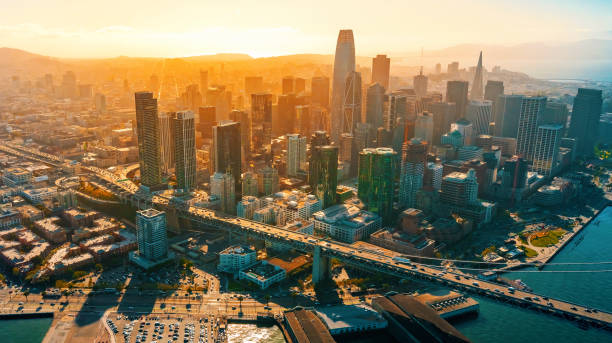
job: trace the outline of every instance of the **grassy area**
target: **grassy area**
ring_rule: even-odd
[[[558,227],[557,229],[540,231],[535,233],[530,236],[530,241],[531,245],[538,247],[549,247],[554,245],[558,243],[559,241],[567,231]]]
[[[530,248],[523,245],[521,245],[520,248],[525,254],[526,257],[528,258],[532,258],[538,256],[538,253],[534,250]]]
[[[118,199],[113,193],[106,190],[98,187],[88,182],[83,182],[83,180],[80,184],[79,191],[90,196],[94,198],[105,200],[113,201],[117,201]]]

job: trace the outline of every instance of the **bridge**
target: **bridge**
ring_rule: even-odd
[[[417,263],[402,263],[392,259],[400,254],[381,248],[375,250],[362,248],[351,245],[298,232],[287,230],[274,226],[241,218],[204,208],[189,206],[179,208],[169,204],[167,199],[157,196],[147,197],[139,193],[137,187],[131,182],[119,182],[121,178],[106,170],[93,167],[80,167],[96,175],[100,179],[113,185],[113,189],[121,190],[122,194],[134,198],[140,208],[153,206],[161,210],[177,211],[180,217],[212,228],[224,230],[231,234],[246,235],[255,238],[292,247],[297,250],[313,254],[312,281],[316,284],[328,276],[330,267],[329,258],[336,258],[347,264],[366,271],[379,272],[398,277],[432,281],[451,287],[478,294],[502,301],[513,303],[523,307],[558,316],[569,320],[581,322],[612,330],[612,313],[530,292],[518,290],[510,290],[504,285],[489,281],[478,279],[471,275],[455,271],[448,271],[439,266]],[[0,147],[0,151],[27,156],[40,160],[49,158],[30,150],[25,151],[20,147]],[[56,158],[51,160],[57,162]]]

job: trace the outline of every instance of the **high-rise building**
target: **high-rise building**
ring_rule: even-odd
[[[295,78],[294,89],[294,93],[296,94],[300,94],[305,92],[306,86],[306,80],[302,78]]]
[[[200,92],[204,98],[206,96],[207,92],[209,86],[208,71],[204,70],[200,70]],[[205,100],[207,99],[202,99]]]
[[[366,123],[370,124],[374,130],[382,126],[383,126],[383,114],[385,98],[385,89],[382,85],[378,83],[374,83],[367,88],[366,113]]]
[[[467,173],[457,172],[453,172],[443,177],[440,193],[440,202],[453,206],[460,207],[464,207],[468,205],[473,204],[477,201],[478,187],[478,183],[474,169],[470,169]]]
[[[269,166],[266,166],[260,170],[257,175],[258,179],[258,190],[261,195],[266,196],[277,193],[279,190],[279,178],[277,169]]]
[[[400,92],[395,92],[385,95],[385,101],[383,105],[383,127],[388,131],[393,132],[397,125],[399,119],[404,119],[407,115],[407,100],[406,96]],[[412,122],[414,123],[414,118]]]
[[[474,79],[470,95],[470,100],[481,100],[483,97],[483,75],[482,56],[482,52],[481,50],[479,57],[477,65],[475,70]]]
[[[310,143],[311,147],[311,152],[315,147],[320,146],[329,145],[331,144],[331,140],[329,136],[326,131],[319,130],[317,131],[316,131],[312,134]]]
[[[195,121],[193,111],[181,111],[176,113],[172,119],[173,127],[175,162],[175,172],[178,189],[185,191],[190,191],[194,189],[196,185],[196,160],[195,137]]]
[[[344,103],[343,104],[343,124],[342,133],[352,133],[356,123],[361,122],[361,116],[362,108],[361,110],[362,98],[361,73],[357,72],[349,72],[349,73],[346,79]]]
[[[390,59],[385,55],[377,55],[372,61],[372,83],[378,83],[384,87],[387,91],[389,88],[390,66]]]
[[[313,77],[311,81],[311,104],[320,106],[327,107],[329,106],[330,82],[329,77],[319,76],[317,77]]]
[[[492,119],[492,108],[493,104],[491,101],[487,100],[482,101],[478,100],[471,100],[468,105],[466,113],[466,119],[472,122],[475,136],[483,134],[489,134],[489,125]]]
[[[428,80],[427,76],[423,75],[423,68],[421,67],[419,75],[414,76],[413,81],[414,90],[417,96],[420,97],[427,95]]]
[[[522,157],[529,161],[533,161],[537,135],[537,129],[540,122],[539,121],[546,105],[547,97],[526,97],[522,99],[518,125],[517,142],[517,153]]]
[[[494,110],[494,119],[496,132],[495,135],[501,137],[517,138],[518,134],[518,126],[521,110],[521,106],[524,96],[520,95],[507,95],[501,94],[497,99]]]
[[[245,79],[245,91],[246,95],[248,95],[258,93],[263,91],[263,77],[259,76],[246,76]]]
[[[294,130],[304,136],[309,137],[311,134],[313,126],[313,118],[310,105],[299,105],[295,107],[295,113],[296,117]]]
[[[424,112],[417,115],[417,118],[415,124],[414,137],[425,141],[431,144],[433,137],[433,116],[428,112]]]
[[[150,188],[159,186],[162,182],[161,173],[161,158],[159,121],[158,116],[157,99],[153,98],[152,92],[137,92],[135,95],[136,121],[138,142],[141,180],[142,185]]]
[[[172,124],[173,113],[161,113],[159,116],[159,131],[161,154],[161,161],[162,169],[165,174],[170,174],[172,169],[174,168],[175,154],[174,150],[175,146],[174,132]]]
[[[488,80],[486,85],[485,88],[484,95],[484,99],[487,100],[492,101],[494,104],[498,97],[499,96],[504,94],[504,86],[503,81],[500,81]]]
[[[465,119],[461,119],[451,124],[451,132],[456,131],[457,131],[462,135],[463,139],[463,145],[471,145],[473,136],[474,136],[473,124],[469,121]]]
[[[76,78],[76,74],[72,71],[66,71],[63,76],[61,88],[62,92],[62,97],[66,98],[75,99],[77,98],[78,92]]]
[[[340,30],[338,37],[334,60],[334,66],[332,92],[331,128],[331,133],[332,141],[337,142],[343,127],[343,113],[346,82],[349,73],[355,71],[355,54],[354,39],[352,30]]]
[[[251,115],[252,145],[254,149],[259,149],[271,143],[272,131],[272,94],[266,93],[251,94]]]
[[[105,95],[100,93],[96,93],[95,96],[95,108],[97,113],[103,115],[107,113],[106,97]]]
[[[404,143],[402,150],[402,156],[400,170],[400,179],[399,202],[401,207],[404,208],[414,207],[417,192],[423,187],[423,181],[426,162],[427,164],[427,153],[428,149],[427,142],[416,138],[414,138]]]
[[[228,172],[233,176],[235,185],[234,186],[234,190],[239,190],[240,177],[242,172],[241,167],[242,158],[241,153],[241,127],[240,123],[232,122],[223,122],[213,128],[213,146],[214,170],[215,172],[224,174]]]
[[[168,252],[166,218],[165,212],[159,211],[151,208],[146,210],[138,211],[136,215],[138,250],[140,256],[150,261],[158,261],[168,257]]]
[[[294,87],[295,83],[295,80],[293,76],[284,76],[282,80],[282,94],[284,95],[288,94],[295,93]]]
[[[211,194],[219,198],[220,202],[221,211],[226,213],[233,214],[235,210],[236,200],[235,182],[232,174],[228,172],[226,173],[219,172],[215,172],[210,182]]]
[[[242,191],[243,199],[248,196],[252,196],[256,197],[258,194],[258,184],[257,175],[254,173],[249,171],[242,174]]]
[[[448,81],[447,83],[446,102],[450,103],[454,103],[456,108],[455,113],[455,120],[465,117],[465,115],[468,99],[468,87],[469,85],[467,81]]]
[[[316,146],[312,149],[309,167],[309,181],[312,191],[322,203],[322,207],[326,208],[336,203],[337,174],[338,170],[338,146],[323,145],[325,146]]]
[[[509,199],[519,199],[523,191],[527,185],[528,164],[526,160],[517,156],[513,156],[510,160],[505,161],[503,166],[502,181],[502,188],[505,193],[509,193],[511,194],[506,194]]]
[[[541,124],[558,124],[562,125],[564,131],[567,126],[567,122],[569,117],[569,110],[566,104],[559,102],[552,101],[548,101],[544,110],[541,120]]]
[[[199,86],[196,84],[188,85],[185,92],[181,94],[180,100],[181,100],[181,107],[188,110],[197,111],[202,104],[202,96],[199,90]]]
[[[295,111],[296,103],[296,97],[294,93],[289,93],[278,96],[278,116],[280,131],[281,134],[293,133],[295,130],[296,115]]]
[[[431,144],[434,145],[440,144],[442,135],[449,132],[451,124],[454,121],[456,108],[454,103],[441,102],[436,103],[432,103],[430,106],[430,110],[432,114],[433,120],[433,133],[432,137]]]
[[[563,126],[559,124],[545,124],[539,126],[537,130],[532,167],[532,171],[542,175],[549,176],[557,166],[556,166]]]
[[[355,151],[360,151],[366,148],[373,147],[374,135],[374,131],[372,127],[369,123],[357,123],[354,131],[355,147]]]
[[[233,110],[230,114],[230,118],[232,121],[240,123],[241,140],[242,150],[242,154],[243,162],[247,161],[250,157],[251,153],[251,139],[252,135],[251,122],[250,114],[246,111],[240,110]]]
[[[198,129],[202,138],[207,139],[212,138],[212,127],[217,125],[216,116],[216,108],[213,106],[204,106],[199,108],[199,113],[198,111],[199,119],[199,127]]]
[[[452,62],[447,65],[447,73],[450,74],[455,74],[459,72],[459,62],[455,62],[457,61],[453,62]]]
[[[387,148],[368,148],[361,151],[359,155],[358,190],[358,196],[364,203],[367,207],[369,211],[376,213],[383,219],[383,223],[388,224],[392,224],[393,203],[395,186],[394,185],[394,180],[396,157],[396,153],[393,149]]]
[[[307,155],[306,147],[307,149],[307,141],[306,137],[298,134],[287,134],[287,175],[292,176],[297,176],[299,171],[303,171],[306,167]]]
[[[442,70],[441,67],[442,69],[441,63],[437,63],[435,66],[435,73],[437,74],[441,74]]]
[[[577,139],[577,147],[576,156],[591,156],[594,152],[594,148],[598,138],[601,114],[602,110],[602,90],[579,88],[576,96],[574,100],[570,126],[568,136]]]

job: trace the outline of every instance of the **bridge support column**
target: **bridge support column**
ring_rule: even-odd
[[[329,258],[321,256],[321,249],[318,245],[314,249],[313,257],[312,278],[312,283],[316,285],[321,281],[327,279],[329,272]]]

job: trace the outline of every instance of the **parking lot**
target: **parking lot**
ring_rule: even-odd
[[[115,334],[115,340],[119,343],[163,343],[172,343],[176,342],[185,343],[190,343],[225,342],[225,334],[224,327],[218,318],[211,316],[203,316],[199,317],[180,315],[145,315],[147,316],[118,314],[115,313],[108,316],[106,320],[107,324]]]

